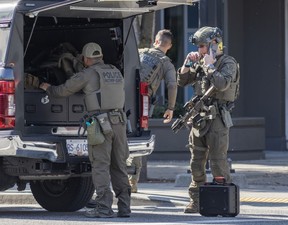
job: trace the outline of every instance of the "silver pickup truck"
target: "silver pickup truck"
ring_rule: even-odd
[[[129,120],[129,128],[127,132],[130,154],[137,156],[150,155],[154,149],[155,136],[151,134],[148,125],[148,116],[149,100],[145,83],[141,83],[139,79],[139,59],[137,45],[133,28],[133,18],[137,15],[184,3],[189,4],[193,2],[176,0],[158,1],[143,0],[138,1],[72,0],[1,0],[0,5],[0,150],[0,191],[4,191],[17,185],[18,191],[25,190],[28,183],[35,198],[42,207],[50,211],[74,211],[83,207],[90,199],[94,192],[94,188],[91,178],[91,166],[88,159],[87,142],[85,134],[79,127],[79,121],[85,114],[85,108],[83,102],[83,93],[79,93],[67,98],[53,98],[37,87],[27,85],[27,81],[38,82],[44,81],[56,85],[63,83],[67,78],[59,66],[59,59],[60,55],[67,52],[76,57],[87,42],[97,42],[102,46],[105,62],[112,64],[119,68],[124,76],[126,93],[125,110]]]

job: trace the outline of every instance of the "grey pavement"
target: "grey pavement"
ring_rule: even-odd
[[[231,174],[234,183],[238,184],[240,187],[240,203],[251,202],[284,203],[288,203],[288,196],[287,192],[288,188],[288,151],[265,151],[265,159],[257,160],[233,161],[232,164],[232,168],[236,172]],[[139,193],[133,194],[134,198],[144,198],[157,201],[168,201],[174,204],[186,205],[189,201],[188,194],[188,187],[191,181],[191,175],[186,172],[189,170],[189,160],[185,161],[148,161],[147,166],[147,173],[148,183],[139,183]],[[210,174],[207,177],[209,182],[212,178]],[[162,181],[162,183],[158,183],[155,181]]]
[[[241,203],[250,202],[283,203],[288,204],[288,196],[287,192],[288,188],[288,151],[265,151],[266,158],[262,160],[236,161],[232,162],[232,168],[235,172],[232,176],[233,179],[240,182],[240,199]],[[192,177],[186,172],[189,168],[189,158],[185,161],[150,161],[148,158],[147,167],[147,181],[138,184],[138,193],[132,193],[133,204],[134,200],[163,202],[175,205],[186,205],[189,201],[187,189]],[[29,190],[23,192],[19,192],[13,188],[4,192],[0,192],[0,204],[29,204],[35,203],[35,201]],[[179,183],[179,176],[184,181]],[[209,174],[207,178],[211,177]]]

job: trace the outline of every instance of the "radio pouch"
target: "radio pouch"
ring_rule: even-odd
[[[107,134],[111,132],[112,132],[112,128],[110,122],[108,118],[108,114],[107,113],[104,113],[100,114],[96,116],[100,125],[102,129],[103,134]]]
[[[220,110],[222,120],[225,126],[225,127],[229,128],[233,126],[233,124],[230,112],[225,108],[227,107],[221,107]]]

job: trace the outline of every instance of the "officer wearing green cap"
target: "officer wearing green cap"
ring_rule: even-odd
[[[191,154],[190,165],[192,176],[192,181],[188,190],[190,201],[183,212],[187,213],[195,213],[199,212],[199,186],[206,182],[206,175],[205,166],[209,158],[211,170],[213,177],[224,177],[227,182],[231,182],[230,173],[230,169],[227,162],[227,155],[229,140],[229,128],[233,125],[230,113],[233,107],[235,101],[239,93],[239,79],[240,77],[238,65],[234,58],[223,53],[222,32],[218,27],[201,27],[194,35],[189,38],[191,42],[198,47],[198,51],[190,52],[187,56],[182,67],[177,70],[177,82],[179,86],[192,85],[195,95],[199,98],[204,95],[209,88],[214,87],[214,91],[205,103],[199,114],[201,123],[192,122],[189,137],[189,146]]]
[[[110,187],[110,181],[115,194],[118,199],[118,210],[117,217],[129,217],[131,212],[130,207],[130,200],[131,188],[129,184],[126,163],[129,153],[126,132],[126,116],[123,111],[125,97],[124,88],[124,80],[122,74],[114,65],[104,64],[102,50],[98,44],[91,42],[84,46],[82,52],[85,69],[75,74],[63,84],[58,86],[52,86],[46,83],[42,83],[39,87],[45,90],[50,95],[58,97],[66,97],[75,93],[81,90],[85,93],[85,103],[87,112],[91,115],[95,116],[102,128],[104,138],[98,143],[90,143],[88,134],[88,147],[89,157],[92,167],[92,177],[96,192],[96,207],[85,212],[85,216],[89,217],[108,218],[113,217],[114,213],[112,209],[113,197]]]

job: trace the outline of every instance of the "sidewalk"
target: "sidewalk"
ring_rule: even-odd
[[[248,202],[288,203],[288,197],[287,193],[288,183],[288,151],[265,151],[266,158],[262,160],[240,161],[236,161],[232,162],[232,167],[235,171],[235,174],[244,176],[247,182],[247,188],[240,188],[240,199],[241,203]],[[175,178],[180,174],[185,174],[189,168],[189,160],[185,161],[147,161],[147,173],[148,183],[139,183],[139,193],[132,194],[132,197],[136,198],[140,198],[148,200],[167,201],[177,205],[185,205],[189,202],[188,193],[188,183],[187,186],[179,187],[175,185]],[[162,184],[158,182],[162,180]]]
[[[240,188],[240,199],[241,203],[250,202],[258,203],[262,202],[275,203],[288,203],[288,197],[287,193],[288,183],[288,151],[277,152],[271,151],[267,151],[265,160],[237,161],[232,162],[232,167],[237,175],[242,175],[246,178],[247,184],[247,188]],[[138,193],[132,193],[132,199],[135,200],[160,201],[173,204],[174,205],[185,205],[189,202],[188,193],[188,185],[180,187],[175,185],[176,176],[180,174],[187,174],[187,170],[189,169],[189,160],[185,161],[147,161],[147,174],[148,180],[147,182],[138,184]],[[4,192],[0,192],[0,204],[28,204],[35,203],[35,201],[29,190],[21,192],[11,189]]]

